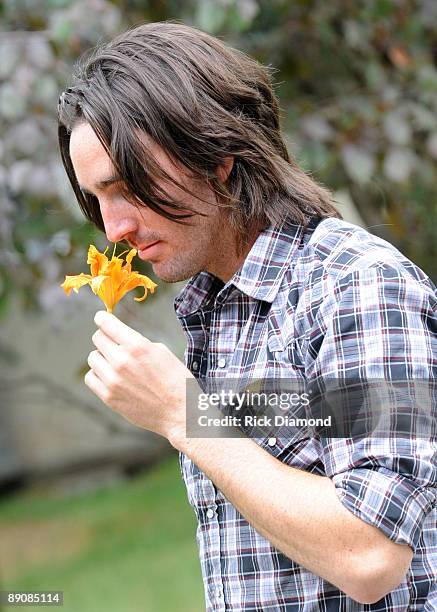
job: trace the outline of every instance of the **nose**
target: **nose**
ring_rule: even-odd
[[[109,241],[115,243],[127,238],[131,234],[135,234],[138,228],[137,222],[131,211],[128,210],[127,207],[119,207],[114,202],[109,203],[99,200],[100,209],[104,225],[105,233]]]

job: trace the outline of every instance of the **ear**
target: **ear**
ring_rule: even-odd
[[[216,173],[218,178],[222,183],[226,182],[233,167],[234,162],[234,158],[231,156],[229,156],[225,158],[225,161],[221,165],[217,167],[217,169]]]

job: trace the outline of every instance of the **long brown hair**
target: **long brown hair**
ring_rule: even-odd
[[[243,53],[226,45],[218,39],[197,29],[175,22],[157,22],[138,26],[99,46],[76,64],[72,85],[61,94],[58,109],[58,134],[62,160],[80,206],[86,217],[103,230],[103,223],[97,199],[79,188],[69,153],[70,134],[76,124],[88,122],[104,146],[125,186],[126,197],[137,205],[147,206],[167,218],[182,223],[193,214],[189,206],[170,200],[160,184],[164,178],[191,193],[185,186],[171,179],[156,162],[139,133],[144,132],[176,162],[182,165],[193,177],[207,182],[216,194],[218,204],[225,207],[232,226],[243,240],[251,227],[280,223],[286,218],[297,223],[305,223],[310,215],[321,217],[340,216],[333,203],[331,194],[301,169],[290,157],[280,131],[278,101],[274,93],[269,69]],[[216,171],[232,155],[234,164],[225,184],[219,180]]]

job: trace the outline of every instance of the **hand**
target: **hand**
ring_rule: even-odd
[[[185,434],[186,412],[186,378],[194,378],[185,366],[164,344],[152,342],[122,322],[115,316],[103,311],[98,311],[94,319],[99,328],[93,335],[92,340],[97,349],[91,352],[88,357],[89,370],[85,376],[84,382],[107,406],[120,414],[133,424],[164,436],[174,445],[174,440]]]

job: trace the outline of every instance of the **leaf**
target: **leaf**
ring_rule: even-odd
[[[407,145],[411,142],[412,134],[411,127],[404,113],[398,110],[394,110],[386,113],[383,120],[383,126],[385,134],[392,144],[403,146]]]
[[[312,113],[303,117],[301,121],[301,128],[306,136],[316,141],[325,142],[331,140],[334,135],[334,131],[326,119],[319,114]]]
[[[422,89],[426,92],[430,92],[434,94],[437,90],[437,70],[430,64],[426,64],[421,67],[418,72],[418,81],[417,86]]]
[[[355,20],[351,19],[345,19],[343,22],[343,29],[344,33],[345,41],[351,48],[356,49],[362,49],[369,45],[368,44],[367,38],[365,35],[364,27]]]
[[[209,32],[213,33],[219,30],[223,24],[226,16],[226,13],[223,6],[216,0],[203,0],[199,3],[196,15],[196,20],[199,27]]]
[[[31,117],[13,125],[5,134],[4,141],[9,153],[12,153],[29,157],[33,156],[45,146],[46,139],[39,126],[34,116]]]
[[[364,184],[370,180],[375,170],[375,159],[372,153],[365,149],[356,145],[349,144],[342,146],[341,153],[344,169],[351,180],[360,184]]]
[[[28,62],[38,70],[49,70],[52,66],[54,62],[54,58],[52,50],[46,38],[41,35],[34,34],[32,37],[28,38],[26,46],[26,54]]]
[[[51,38],[55,41],[59,43],[64,44],[68,41],[74,30],[74,25],[70,19],[65,15],[60,12],[58,13],[54,13],[51,18],[50,29]]]
[[[29,176],[32,170],[32,162],[28,159],[23,159],[14,162],[10,167],[9,172],[8,181],[8,185],[12,192],[15,194],[24,192],[29,186]]]
[[[0,268],[0,319],[6,315],[10,302],[11,295],[13,291],[13,286],[11,280],[6,271]]]
[[[415,128],[415,129],[428,131],[437,128],[437,121],[435,113],[428,109],[423,103],[415,102],[411,102],[406,105],[412,117],[412,122]]]
[[[35,84],[34,91],[34,100],[46,107],[55,107],[58,97],[59,93],[57,84],[53,77],[49,75],[44,75],[39,78]]]
[[[258,4],[256,0],[237,0],[236,7],[240,16],[244,23],[246,25],[253,21],[259,10]]]
[[[0,80],[6,80],[11,74],[16,65],[20,62],[20,57],[22,50],[21,41],[10,37],[4,37],[0,42]]]
[[[433,132],[429,137],[426,144],[427,149],[429,153],[433,158],[437,159],[437,132]]]
[[[10,120],[17,119],[24,114],[26,106],[26,102],[22,95],[19,94],[14,88],[11,83],[6,83],[0,87],[0,118]]]
[[[391,0],[375,0],[370,3],[370,9],[372,16],[377,19],[387,18],[393,13],[396,7],[394,2]]]
[[[408,180],[414,167],[415,161],[414,156],[410,150],[405,148],[393,148],[388,151],[385,157],[383,165],[384,174],[391,181],[398,183],[404,182]]]
[[[299,155],[299,162],[303,168],[309,171],[320,171],[328,161],[328,152],[326,147],[322,143],[316,142],[306,142],[301,148]]]

